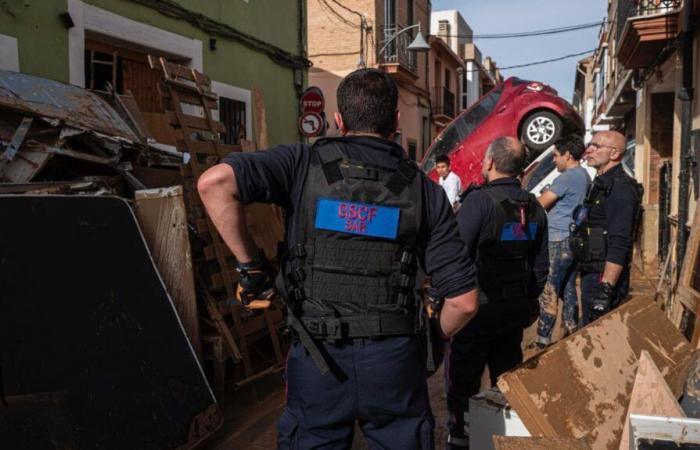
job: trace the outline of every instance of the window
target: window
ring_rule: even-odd
[[[235,145],[240,144],[241,139],[246,139],[246,104],[243,102],[224,97],[220,97],[219,102],[220,120],[226,128],[226,132],[221,134],[221,138],[225,144],[231,144]]]
[[[607,80],[606,79],[607,74],[606,73],[607,48],[603,48],[601,52],[600,64],[599,71],[596,78],[596,96],[598,103],[602,103],[604,101],[605,89]]]
[[[433,144],[429,151],[423,167],[424,172],[429,172],[435,165],[435,160],[438,156],[450,154],[455,147],[464,140],[491,114],[501,97],[503,84],[482,98],[468,110],[458,117],[447,127]]]
[[[393,28],[396,24],[396,0],[385,0],[385,28]]]
[[[461,110],[464,110],[468,108],[468,80],[467,71],[465,70],[463,74],[461,76],[462,83],[461,98]]]

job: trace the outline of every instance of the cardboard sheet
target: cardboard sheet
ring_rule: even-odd
[[[647,350],[676,397],[680,395],[684,381],[692,356],[690,345],[651,299],[641,297],[625,304],[606,316],[556,344],[501,377],[497,384],[533,436],[587,439],[593,450],[613,450],[618,448],[641,351]]]
[[[590,446],[583,440],[560,438],[526,437],[493,436],[495,450],[586,450],[590,450]]]

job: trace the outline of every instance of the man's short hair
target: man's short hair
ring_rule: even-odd
[[[559,154],[564,155],[568,152],[575,160],[580,161],[585,151],[585,146],[582,136],[575,134],[570,134],[560,137],[554,144],[555,148]]]
[[[449,166],[451,163],[449,156],[445,155],[441,155],[437,157],[435,161],[436,164],[443,163],[447,164]]]
[[[519,176],[525,168],[526,158],[526,153],[524,148],[521,144],[520,149],[513,148],[513,142],[518,142],[515,138],[507,137],[500,137],[491,142],[487,150],[489,156],[492,160],[497,171],[503,175],[512,176]]]
[[[396,129],[396,114],[398,107],[398,88],[392,78],[383,71],[375,69],[359,69],[346,76],[341,82],[337,90],[337,96],[338,108],[346,128],[350,131],[376,133],[388,138]]]

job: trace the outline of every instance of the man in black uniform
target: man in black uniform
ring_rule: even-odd
[[[512,137],[502,137],[493,141],[488,148],[483,161],[482,172],[487,184],[468,191],[458,214],[459,231],[470,254],[476,260],[480,309],[478,315],[452,339],[446,361],[446,377],[449,418],[448,449],[469,449],[467,412],[469,398],[479,392],[482,374],[487,364],[492,384],[496,382],[498,376],[522,362],[521,343],[524,329],[535,321],[539,312],[538,298],[545,286],[549,269],[546,213],[534,197],[522,189],[517,178],[524,168],[526,155],[522,144]]]
[[[581,278],[582,302],[582,325],[586,325],[619,305],[622,300],[627,296],[629,288],[630,264],[637,217],[640,210],[641,191],[637,182],[625,173],[621,162],[626,148],[625,136],[616,131],[603,131],[595,134],[587,147],[584,157],[589,166],[596,168],[597,175],[590,187],[586,199],[576,214],[572,239],[572,249]]]
[[[334,117],[343,137],[321,139],[313,145],[282,145],[263,152],[233,154],[201,176],[197,187],[210,216],[239,263],[244,298],[257,298],[272,287],[270,269],[263,254],[257,249],[247,230],[243,205],[252,202],[271,202],[282,206],[286,213],[286,237],[282,248],[281,279],[277,286],[287,301],[289,323],[294,335],[287,362],[287,405],[278,427],[278,448],[349,449],[357,421],[371,448],[406,449],[433,449],[433,420],[426,384],[426,353],[421,334],[424,329],[421,298],[413,290],[422,284],[418,278],[419,268],[432,277],[433,286],[446,298],[438,323],[445,337],[455,334],[477,311],[475,271],[461,241],[449,202],[442,189],[426,178],[391,139],[398,124],[397,87],[386,73],[372,69],[362,69],[347,75],[337,90],[339,113]]]

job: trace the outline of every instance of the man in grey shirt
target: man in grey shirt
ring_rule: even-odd
[[[582,138],[577,135],[567,135],[556,141],[553,156],[557,170],[561,173],[553,182],[538,198],[541,205],[548,210],[549,255],[550,269],[546,287],[539,299],[540,305],[537,346],[543,348],[551,343],[551,337],[557,314],[558,298],[563,300],[563,320],[565,336],[572,333],[578,328],[578,304],[575,281],[576,277],[572,252],[569,246],[569,229],[574,209],[584,201],[591,180],[589,174],[579,163],[585,150]]]

